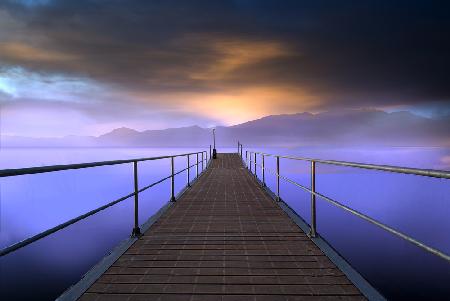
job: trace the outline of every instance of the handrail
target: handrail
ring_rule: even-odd
[[[429,169],[424,169],[404,167],[387,165],[381,165],[361,163],[333,160],[327,160],[301,157],[281,155],[276,155],[267,153],[259,152],[251,152],[258,154],[266,156],[276,157],[288,159],[297,160],[320,163],[324,164],[340,166],[352,167],[366,169],[385,171],[397,173],[410,174],[430,177],[450,179],[450,171],[437,170]]]
[[[203,152],[194,152],[192,153],[187,153],[175,155],[141,158],[121,160],[104,161],[83,163],[60,165],[42,166],[25,168],[11,169],[6,169],[0,170],[0,177],[6,177],[22,175],[43,173],[59,171],[68,170],[88,168],[94,167],[116,165],[129,163],[163,159],[179,157],[198,154]],[[207,153],[204,150],[203,153]]]
[[[449,262],[450,262],[450,255],[427,245],[414,238],[407,235],[368,216],[341,203],[317,192],[315,189],[315,164],[319,163],[378,170],[400,173],[412,174],[416,175],[448,179],[450,176],[450,172],[446,171],[409,168],[383,165],[365,164],[341,161],[314,159],[290,156],[284,156],[264,153],[260,152],[246,151],[245,161],[241,153],[242,159],[252,173],[252,165],[254,165],[254,175],[257,179],[256,167],[260,167],[262,172],[262,185],[265,186],[265,170],[273,173],[277,178],[277,201],[281,200],[279,192],[279,178],[298,187],[310,193],[311,195],[311,222],[309,236],[316,237],[316,219],[315,198],[316,196],[327,201],[333,205],[361,218],[421,248]],[[307,161],[311,162],[311,189],[286,177],[281,175],[279,171],[279,158]],[[277,161],[277,171],[269,169],[264,166],[264,156],[276,157]],[[262,158],[262,164],[256,164],[256,154],[260,154]],[[251,159],[254,154],[254,160]]]
[[[78,216],[54,227],[46,230],[35,235],[13,244],[0,250],[0,257],[4,256],[65,228],[75,223],[106,209],[127,199],[133,196],[135,197],[135,204],[134,227],[131,235],[140,236],[140,230],[138,222],[138,194],[169,179],[172,179],[171,201],[175,201],[174,190],[174,177],[184,171],[188,171],[187,183],[186,187],[190,187],[189,169],[195,166],[197,167],[197,177],[199,176],[198,172],[198,168],[200,164],[203,173],[203,162],[205,162],[207,168],[211,158],[205,150],[200,152],[189,153],[167,156],[163,156],[135,159],[96,162],[76,164],[59,165],[36,167],[29,168],[11,169],[0,170],[0,177],[8,177],[22,175],[42,173],[87,168],[110,165],[116,165],[120,164],[133,163],[135,191],[111,202]],[[170,158],[172,162],[172,171],[170,175],[163,178],[139,189],[137,183],[137,162],[164,159]],[[186,157],[188,163],[187,167],[174,173],[173,164],[173,159],[177,157]],[[189,156],[197,154],[197,162],[191,165],[189,163]],[[198,161],[198,154],[202,154],[202,160]]]

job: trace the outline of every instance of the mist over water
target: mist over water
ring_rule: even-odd
[[[76,281],[120,242],[129,236],[133,227],[133,198],[123,202],[0,259],[1,300],[35,299],[52,300]],[[447,237],[450,232],[450,186],[447,180],[317,164],[316,190],[444,252],[450,253],[450,242]],[[118,165],[5,178],[0,179],[0,246],[4,247],[31,236],[105,204],[133,191],[133,164]],[[317,218],[318,232],[379,290],[390,299],[409,299],[432,298],[439,299],[450,294],[450,289],[443,280],[450,279],[450,267],[447,263],[318,198],[317,203]],[[307,157],[446,170],[450,169],[450,148],[335,148],[312,147],[293,149],[262,149],[269,153],[296,155]],[[192,152],[200,149],[147,149],[107,148],[25,149],[0,149],[0,169],[145,157]],[[140,194],[140,220],[141,224],[169,200],[171,182],[167,181]],[[288,183],[281,181],[281,197],[309,223],[310,195]],[[170,159],[139,163],[139,185],[142,187],[168,175],[170,171]],[[281,160],[281,174],[309,187],[310,181],[308,162]],[[177,192],[186,184],[186,172],[175,177]],[[275,176],[266,172],[266,180],[269,187],[275,191]],[[176,158],[176,171],[186,167],[186,158]],[[275,171],[275,160],[266,157],[266,167]],[[233,152],[237,150],[219,148],[219,152]],[[195,174],[195,168],[191,168],[191,179]]]

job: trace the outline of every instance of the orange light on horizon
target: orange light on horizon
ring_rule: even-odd
[[[184,104],[179,109],[192,112],[215,120],[219,120],[226,125],[233,125],[260,118],[268,115],[296,113],[312,109],[318,105],[318,99],[308,94],[299,88],[275,87],[264,86],[239,89],[229,92],[202,94],[186,94],[178,95],[179,98],[183,99]]]

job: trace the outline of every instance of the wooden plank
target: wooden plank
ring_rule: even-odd
[[[184,193],[182,197],[93,284],[80,299],[85,300],[306,300],[333,300],[337,298],[348,300],[365,300],[363,295],[335,265],[304,233],[244,168],[240,159],[236,154],[219,154],[202,178]]]

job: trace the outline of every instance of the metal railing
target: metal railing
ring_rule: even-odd
[[[242,144],[238,143],[238,153],[249,170],[257,179],[257,166],[261,167],[261,185],[266,187],[265,175],[265,171],[270,172],[276,176],[276,199],[281,202],[280,191],[280,179],[292,184],[310,193],[311,195],[311,219],[309,237],[317,237],[316,204],[316,197],[320,198],[328,202],[337,207],[342,209],[387,231],[449,262],[450,262],[450,256],[439,250],[429,246],[401,232],[339,202],[317,192],[315,183],[316,173],[316,163],[331,165],[383,171],[446,179],[450,179],[450,171],[420,169],[383,165],[378,165],[341,161],[317,159],[302,157],[278,155],[254,151],[245,151],[245,159],[243,156],[243,148]],[[280,174],[280,158],[284,159],[304,161],[310,162],[310,172],[311,182],[309,188],[294,181]],[[276,170],[271,170],[265,167],[265,157],[272,157],[276,158]],[[257,154],[261,156],[261,164],[257,164],[256,159]]]
[[[208,167],[208,163],[211,159],[211,154],[206,151],[188,153],[175,155],[122,160],[94,162],[77,164],[59,165],[37,167],[14,169],[8,169],[0,170],[0,178],[7,177],[35,174],[78,169],[125,164],[129,163],[133,163],[134,188],[134,192],[131,193],[104,205],[40,233],[9,246],[0,250],[0,257],[4,256],[10,253],[22,248],[47,236],[108,208],[134,196],[134,226],[131,236],[141,236],[138,217],[139,215],[139,193],[140,193],[171,178],[171,192],[170,201],[176,201],[175,194],[175,176],[187,170],[187,182],[186,187],[190,187],[191,183],[190,176],[190,169],[195,166],[196,168],[196,178]],[[171,174],[159,180],[139,189],[138,180],[138,162],[160,160],[163,159],[171,159]],[[178,157],[187,157],[187,166],[183,169],[175,172],[174,159]],[[196,163],[190,165],[190,156],[196,156]],[[199,159],[199,154],[201,154],[201,162]],[[201,166],[201,170],[199,173],[199,166]]]

